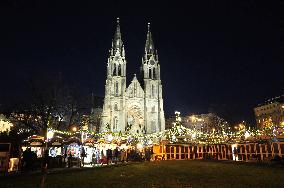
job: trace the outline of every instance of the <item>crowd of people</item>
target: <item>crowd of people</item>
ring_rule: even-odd
[[[123,163],[132,161],[135,162],[150,161],[152,157],[153,151],[151,147],[140,150],[134,148],[130,148],[126,149],[117,147],[114,149],[110,149],[104,150],[94,149],[91,162],[89,165],[93,166],[106,164],[106,165]],[[42,157],[37,157],[36,153],[34,152],[28,147],[22,154],[21,166],[21,170],[26,171],[31,171],[41,166],[42,170],[52,167],[52,159],[54,162],[54,157],[49,156],[48,150],[44,150]],[[57,167],[71,167],[75,166],[80,167],[84,167],[86,158],[88,154],[86,153],[84,148],[82,146],[80,157],[75,157],[71,152],[67,153],[62,156],[57,156],[63,165]]]
[[[146,148],[142,150],[132,149],[119,149],[118,147],[114,149],[107,149],[104,156],[103,150],[101,153],[102,153],[99,159],[98,159],[96,155],[95,162],[96,160],[95,164],[110,164],[114,163],[114,164],[127,162],[130,161],[135,161],[139,162],[146,161],[150,161],[153,152],[151,148]]]

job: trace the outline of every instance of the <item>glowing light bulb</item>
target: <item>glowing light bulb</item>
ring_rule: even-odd
[[[139,149],[139,150],[143,148],[143,146],[140,142],[138,143],[137,144],[137,149]]]
[[[111,134],[109,135],[108,135],[107,139],[110,143],[113,139],[113,136]]]

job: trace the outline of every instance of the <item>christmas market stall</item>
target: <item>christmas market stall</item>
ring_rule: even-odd
[[[105,141],[104,139],[100,139],[95,145],[96,151],[96,159],[97,163],[102,164],[108,164],[110,162],[111,164],[112,160],[113,156],[112,156],[114,149],[118,148],[117,147],[117,144],[114,143],[113,140],[109,141]]]
[[[56,137],[51,138],[48,143],[48,155],[50,160],[49,161],[49,166],[52,167],[62,167],[63,155],[63,138],[59,136],[54,136]]]
[[[69,138],[63,143],[63,147],[64,161],[67,161],[67,166],[70,167],[75,166],[79,167],[80,165],[81,151],[82,145],[81,140],[77,137],[74,136]]]
[[[40,168],[41,164],[42,156],[43,158],[45,146],[44,137],[35,135],[32,136],[28,137],[28,139],[23,141],[22,148],[22,156],[21,161],[22,169],[25,170],[32,170],[38,168]]]
[[[123,161],[123,162],[127,160],[127,156],[129,156],[127,152],[130,152],[131,148],[133,148],[127,141],[127,139],[122,137],[121,135],[111,134],[113,133],[108,133],[103,136],[94,144],[95,150],[95,164],[104,164],[115,163]]]
[[[29,149],[36,154],[37,158],[39,158],[43,157],[44,149],[45,146],[44,137],[35,135],[28,137],[28,139],[23,141],[22,150],[23,152],[27,150],[28,149]]]
[[[91,165],[91,166],[95,163],[96,159],[96,150],[97,150],[95,146],[94,145],[94,139],[90,138],[89,138],[84,141],[81,153],[82,163],[83,166],[87,165]]]

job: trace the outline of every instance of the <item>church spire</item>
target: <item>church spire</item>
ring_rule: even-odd
[[[158,56],[157,54],[157,50],[155,49],[150,28],[150,23],[148,23],[148,30],[146,40],[144,57],[142,58],[142,62],[140,70],[141,71],[142,79],[151,79],[153,80],[160,79],[159,64]]]
[[[151,32],[150,27],[150,23],[148,23],[148,29],[146,42],[145,47],[145,53],[149,55],[154,55],[155,51],[154,45]]]
[[[120,26],[119,18],[117,18],[117,25],[113,40],[112,39],[112,44],[111,55],[114,56],[118,53],[120,54],[118,55],[124,56],[124,48],[121,35]]]

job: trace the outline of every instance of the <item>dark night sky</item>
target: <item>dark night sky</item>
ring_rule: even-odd
[[[126,49],[128,80],[132,79],[134,73],[138,74],[146,38],[147,22],[151,22],[153,37],[159,54],[164,95],[164,106],[167,115],[172,115],[176,109],[184,114],[193,113],[207,113],[210,107],[218,111],[225,109],[234,114],[229,121],[233,122],[244,120],[254,123],[252,108],[267,99],[283,94],[283,59],[283,45],[284,21],[281,13],[280,3],[269,4],[259,1],[217,1],[192,1],[185,3],[176,1],[142,2],[123,3],[118,1],[99,4],[92,1],[82,3],[69,1],[58,3],[47,3],[47,1],[17,1],[9,0],[0,9],[0,61],[1,67],[0,80],[1,84],[0,95],[0,104],[26,95],[26,82],[37,72],[43,75],[61,73],[64,79],[70,83],[78,86],[82,92],[88,93],[93,92],[97,95],[103,96],[106,76],[106,66],[108,54],[115,28],[116,17],[120,17],[123,41]]]

